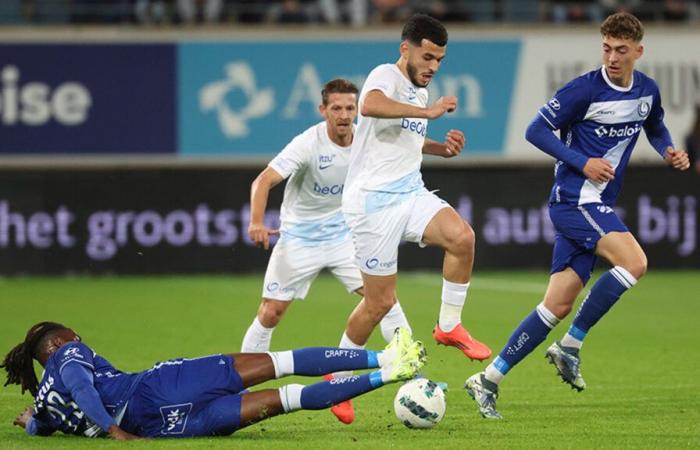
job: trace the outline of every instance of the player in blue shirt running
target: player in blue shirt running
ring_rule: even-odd
[[[409,330],[397,328],[394,338],[383,352],[319,347],[280,352],[220,354],[191,359],[181,358],[157,363],[151,369],[136,373],[126,373],[117,369],[87,346],[74,331],[58,323],[42,322],[29,329],[25,339],[8,353],[0,367],[5,367],[8,377],[5,384],[19,384],[35,396],[34,404],[13,422],[32,435],[48,436],[55,431],[89,437],[108,436],[121,440],[143,437],[181,437],[229,435],[239,429],[270,417],[302,409],[311,410],[324,409],[392,382],[413,378],[426,361],[423,343],[411,341]],[[274,379],[291,375],[318,376],[341,370],[373,369],[379,369],[369,373],[310,385],[290,384],[280,388],[249,392],[249,387]],[[37,380],[32,361],[36,360],[45,368],[41,380]]]
[[[495,407],[499,384],[507,372],[543,342],[551,329],[570,312],[576,298],[589,279],[598,255],[614,266],[595,282],[565,336],[547,349],[546,356],[555,367],[563,380],[579,391],[586,387],[580,372],[579,350],[589,329],[599,321],[625,291],[634,286],[647,269],[647,259],[641,247],[613,209],[631,153],[642,129],[655,150],[675,169],[686,170],[689,166],[687,153],[675,149],[669,133],[663,121],[664,114],[658,87],[653,79],[633,68],[643,53],[642,39],[644,31],[640,20],[628,13],[617,13],[608,17],[601,26],[604,66],[573,80],[562,88],[543,106],[527,129],[526,139],[541,150],[556,158],[555,181],[549,200],[550,217],[556,230],[550,281],[542,302],[516,329],[501,352],[485,370],[468,378],[465,386],[470,396],[477,402],[481,415],[487,418],[501,418]],[[560,131],[559,139],[552,133],[556,129]]]

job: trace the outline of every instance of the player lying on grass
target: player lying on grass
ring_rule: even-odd
[[[2,365],[9,374],[5,385],[20,384],[23,393],[28,389],[35,397],[34,404],[13,421],[32,435],[47,436],[58,430],[66,434],[95,437],[108,435],[119,441],[141,437],[181,437],[229,435],[239,429],[270,417],[302,409],[310,410],[323,409],[396,381],[413,378],[426,361],[423,343],[412,341],[409,332],[401,327],[397,329],[392,340],[384,351],[354,350],[318,347],[287,351],[263,353],[218,354],[194,359],[180,358],[157,363],[150,370],[128,374],[117,369],[87,346],[73,330],[57,323],[40,322],[29,329],[24,340],[7,354]],[[379,369],[366,374],[308,385],[290,384],[280,388],[249,392],[247,388],[269,380],[291,375],[317,376],[341,370],[374,369]],[[37,360],[44,368],[42,379],[38,382],[32,361]]]

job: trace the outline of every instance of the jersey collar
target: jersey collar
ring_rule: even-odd
[[[609,78],[605,69],[605,64],[601,68],[602,75],[606,83],[613,89],[620,92],[629,92],[632,88],[634,84],[634,71],[632,74],[631,80],[629,86],[625,87],[621,87],[611,82]]]

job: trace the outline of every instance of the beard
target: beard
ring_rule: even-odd
[[[411,61],[407,62],[407,71],[410,81],[416,86],[425,88],[426,87],[428,83],[422,83],[418,81],[417,76],[417,70],[415,66],[410,63],[410,62]]]

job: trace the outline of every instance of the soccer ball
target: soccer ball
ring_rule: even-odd
[[[397,418],[406,426],[410,428],[432,428],[441,421],[444,415],[446,407],[445,396],[443,390],[433,381],[423,378],[419,378],[407,382],[400,387],[394,401],[394,407]]]

